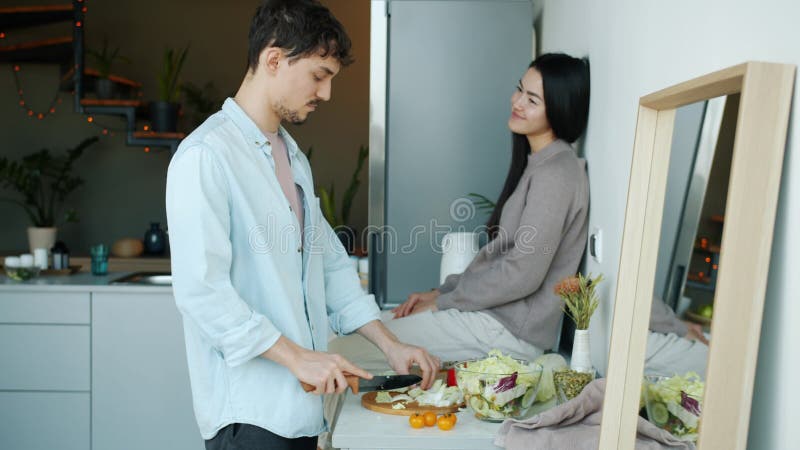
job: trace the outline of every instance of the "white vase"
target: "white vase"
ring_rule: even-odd
[[[593,372],[593,368],[590,357],[589,330],[576,329],[575,330],[570,368],[575,371],[579,372],[588,373]]]
[[[30,253],[33,254],[35,248],[45,248],[49,252],[55,243],[56,239],[57,229],[56,227],[28,227],[27,231],[29,243]]]
[[[442,241],[442,249],[443,253],[440,268],[440,284],[443,283],[448,275],[462,273],[476,256],[479,250],[479,234],[472,232],[452,232],[445,235]]]

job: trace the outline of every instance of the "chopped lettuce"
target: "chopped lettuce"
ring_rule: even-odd
[[[646,383],[644,392],[648,416],[658,425],[681,439],[690,440],[696,440],[699,425],[702,406],[701,401],[704,389],[704,382],[697,373],[690,372],[682,376],[678,375]],[[664,414],[665,409],[668,414]]]
[[[427,405],[439,407],[447,407],[463,403],[464,399],[463,394],[458,387],[448,387],[440,380],[436,380],[434,384],[430,389],[426,391],[418,387],[408,390],[406,394],[401,393],[397,390],[378,392],[375,399],[376,403],[412,402],[416,402],[420,405]],[[391,408],[398,409],[405,409],[405,406],[399,407],[394,403]],[[397,403],[404,405],[406,403]]]
[[[392,403],[393,401],[391,394],[387,391],[378,391],[375,399],[376,403]]]
[[[519,417],[525,414],[532,404],[542,373],[542,367],[538,364],[521,362],[503,354],[498,350],[491,350],[487,358],[481,360],[469,362],[458,366],[457,377],[458,384],[464,393],[469,404],[480,418],[492,420],[500,420],[510,417]]]
[[[448,387],[440,380],[436,380],[433,386],[428,391],[424,391],[419,395],[415,397],[415,399],[419,405],[429,405],[439,407],[446,407],[461,404],[464,399],[462,391],[457,387]]]

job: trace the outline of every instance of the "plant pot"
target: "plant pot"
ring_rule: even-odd
[[[95,91],[97,98],[102,99],[110,99],[114,97],[115,91],[115,84],[110,80],[106,78],[101,78],[96,80],[95,85]]]
[[[176,103],[161,101],[150,102],[150,111],[151,127],[154,132],[175,132],[177,129],[178,114],[180,105]]]
[[[33,254],[35,248],[44,248],[50,251],[56,241],[57,227],[28,227],[27,231],[29,243],[30,253]]]
[[[590,357],[589,330],[579,329],[575,330],[572,354],[570,365],[571,369],[578,372],[587,373],[594,372]]]

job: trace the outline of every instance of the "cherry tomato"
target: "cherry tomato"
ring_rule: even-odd
[[[425,426],[425,420],[423,416],[419,414],[413,414],[413,415],[409,417],[409,422],[411,427],[414,428],[421,428]]]
[[[436,425],[437,421],[437,416],[434,412],[430,411],[428,411],[423,414],[425,426],[430,427],[432,427]]]
[[[439,416],[437,420],[437,425],[439,429],[446,431],[452,429],[455,425],[457,420],[455,414],[444,414],[446,415]]]

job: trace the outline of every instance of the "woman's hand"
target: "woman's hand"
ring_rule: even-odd
[[[395,319],[405,317],[417,313],[429,310],[433,311],[437,311],[436,300],[440,294],[439,289],[433,289],[433,290],[426,292],[413,293],[409,295],[407,301],[392,310]]]

